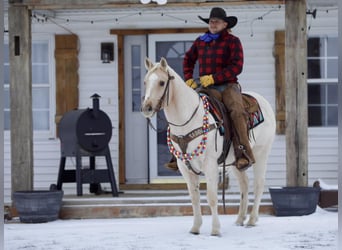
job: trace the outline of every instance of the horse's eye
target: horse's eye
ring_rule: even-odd
[[[159,84],[161,87],[165,85],[165,82],[164,81],[160,81]]]

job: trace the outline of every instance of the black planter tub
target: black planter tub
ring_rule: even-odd
[[[274,187],[269,189],[272,201],[276,216],[296,216],[307,215],[315,213],[319,198],[320,188],[314,187]]]
[[[14,205],[19,215],[20,221],[24,223],[40,223],[52,221],[58,219],[61,206],[62,202],[63,192],[62,190],[51,190],[49,191],[18,191],[13,193],[13,197]]]

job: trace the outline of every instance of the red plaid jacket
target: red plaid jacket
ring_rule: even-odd
[[[186,52],[183,63],[183,72],[185,81],[192,78],[195,64],[198,59],[199,64],[199,74],[200,76],[212,74],[214,79],[215,84],[230,83],[235,83],[238,81],[237,76],[242,72],[243,66],[243,49],[239,38],[231,34],[225,30],[220,33],[220,37],[217,39],[208,43],[200,40],[199,37],[195,40],[190,49]]]

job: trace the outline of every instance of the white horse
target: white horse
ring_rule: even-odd
[[[169,134],[182,136],[187,134],[195,129],[204,127],[205,123],[214,124],[215,120],[210,114],[206,116],[206,106],[196,91],[186,85],[182,78],[169,66],[163,57],[159,63],[153,64],[147,57],[145,61],[145,66],[148,71],[144,79],[145,89],[145,96],[143,101],[141,110],[143,115],[147,118],[151,118],[155,113],[162,109],[169,124]],[[199,186],[200,180],[198,173],[204,174],[207,182],[207,200],[211,210],[212,218],[212,235],[220,235],[220,225],[217,206],[218,200],[217,196],[219,167],[217,161],[222,151],[223,137],[214,129],[207,132],[204,130],[203,134],[195,138],[188,143],[186,154],[183,154],[179,145],[168,137],[169,148],[177,158],[177,165],[187,184],[188,189],[191,198],[194,218],[192,227],[190,232],[194,234],[199,234],[202,221]],[[253,129],[251,144],[256,161],[252,168],[254,172],[254,204],[247,225],[254,226],[258,218],[260,203],[264,188],[265,175],[268,157],[275,134],[275,119],[273,111],[269,103],[261,95],[254,93],[248,93],[257,99],[264,116],[264,122]],[[248,207],[248,178],[246,172],[237,170],[235,166],[232,166],[232,170],[237,178],[239,183],[241,197],[239,210],[236,224],[243,226],[246,218]],[[225,162],[234,162],[234,153],[231,149]],[[187,167],[186,160],[190,163],[191,167]]]

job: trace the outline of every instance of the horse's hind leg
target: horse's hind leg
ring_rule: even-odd
[[[239,208],[238,217],[236,221],[236,225],[243,226],[244,222],[244,221],[246,218],[248,207],[248,184],[249,182],[248,177],[245,171],[242,172],[233,167],[233,169],[235,176],[236,176],[239,183],[240,191],[240,204]]]

